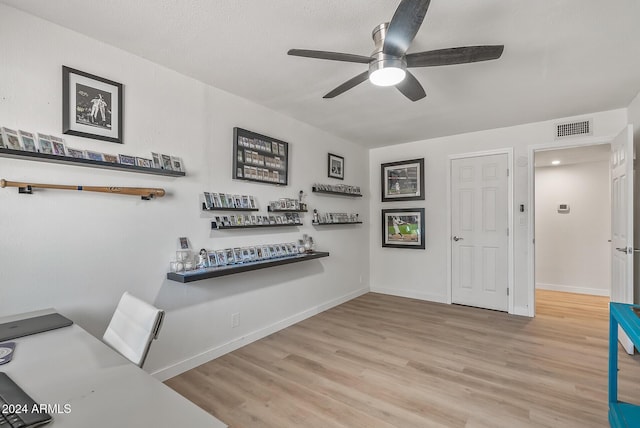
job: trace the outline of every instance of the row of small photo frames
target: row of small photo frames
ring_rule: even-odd
[[[238,248],[230,248],[208,252],[208,268],[214,267],[241,264],[244,263],[275,259],[279,258],[295,256],[301,253],[299,245],[293,242],[288,243],[272,244],[267,245]]]
[[[244,215],[216,216],[212,227],[219,229],[230,227],[240,227],[276,225],[302,225],[301,219],[299,214],[295,212],[279,215],[266,216],[254,215]]]
[[[209,210],[214,209],[258,209],[256,199],[254,196],[246,195],[235,195],[220,193],[216,193],[204,192],[205,207]]]
[[[57,136],[39,133],[34,133],[22,130],[17,131],[3,126],[0,130],[0,149],[4,148],[13,150],[54,155],[73,158],[83,159],[149,168],[161,169],[184,172],[184,165],[181,159],[177,157],[168,155],[153,153],[151,159],[122,154],[115,155],[88,150],[82,150],[68,147],[63,139]]]

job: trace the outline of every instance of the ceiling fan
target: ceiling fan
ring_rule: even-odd
[[[436,66],[469,63],[497,59],[502,55],[505,45],[466,46],[406,54],[424,19],[431,0],[402,0],[390,22],[381,24],[374,28],[372,35],[376,48],[370,56],[323,51],[296,49],[289,50],[288,55],[330,60],[368,64],[369,69],[342,84],[328,93],[322,98],[334,98],[368,79],[374,84],[380,86],[395,86],[404,95],[412,101],[420,100],[426,96],[424,89],[415,77],[406,68]]]

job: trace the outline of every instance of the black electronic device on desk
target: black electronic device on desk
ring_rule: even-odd
[[[4,372],[0,372],[0,427],[5,428],[29,428],[41,426],[51,421],[52,417],[48,414],[40,411],[40,405],[36,402]]]
[[[0,342],[47,331],[69,326],[73,324],[73,322],[67,318],[57,313],[51,313],[45,315],[37,316],[0,324]]]

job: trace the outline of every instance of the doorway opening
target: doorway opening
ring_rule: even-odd
[[[535,271],[535,289],[609,297],[611,286],[611,218],[610,167],[611,145],[607,143],[584,146],[534,151],[534,209]]]

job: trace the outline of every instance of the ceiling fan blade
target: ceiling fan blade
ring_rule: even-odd
[[[386,34],[383,49],[384,54],[400,57],[406,53],[411,43],[415,37],[424,19],[431,0],[402,0],[389,24]]]
[[[310,50],[296,49],[292,49],[288,51],[288,55],[312,58],[328,60],[361,63],[367,64],[371,61],[371,57],[366,56],[334,52]]]
[[[396,85],[396,88],[404,95],[412,101],[417,101],[427,96],[422,86],[419,82],[414,75],[407,71],[405,78],[403,81]]]
[[[333,98],[354,87],[368,79],[368,71],[365,71],[344,83],[333,90],[326,94],[323,98]]]
[[[475,46],[451,48],[422,52],[410,54],[406,55],[407,67],[424,67],[446,65],[469,63],[497,59],[502,55],[504,49],[504,45],[489,45],[485,46]]]

